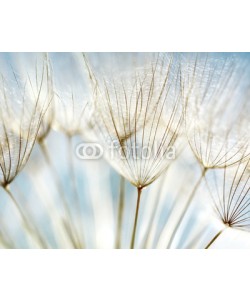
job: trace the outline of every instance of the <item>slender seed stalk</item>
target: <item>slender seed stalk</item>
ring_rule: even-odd
[[[116,240],[116,244],[115,248],[118,249],[122,248],[121,247],[122,228],[123,218],[124,205],[125,195],[125,178],[122,176],[120,176],[120,185],[119,202],[118,212],[117,227]]]
[[[71,135],[69,136],[68,137],[68,152],[69,168],[69,172],[70,176],[73,195],[76,204],[76,208],[79,214],[81,214],[81,200],[78,193],[77,188],[76,177],[75,172],[74,163],[72,155],[73,149],[73,142],[72,140],[73,136]],[[80,230],[80,237],[79,237],[77,232],[76,231],[77,238],[81,246],[81,248],[85,248],[85,242],[84,234],[82,228],[83,228],[81,220],[81,217],[80,219],[80,223],[78,227]]]
[[[142,187],[137,187],[137,201],[135,217],[133,231],[131,240],[130,249],[134,249],[134,246],[136,234],[137,225],[138,217],[140,202],[141,197]]]
[[[14,249],[15,247],[13,242],[7,234],[1,230],[0,233],[0,241],[2,245],[3,246],[7,249]],[[1,226],[2,228],[2,223]]]
[[[16,199],[13,194],[10,190],[8,185],[4,186],[3,187],[3,188],[8,195],[12,201],[12,202],[17,209],[18,212],[20,216],[24,227],[27,232],[28,233],[29,233],[32,238],[35,238],[41,247],[46,249],[48,248],[47,244],[36,227],[36,226],[31,225],[30,221],[29,220],[24,211]]]
[[[53,166],[45,143],[43,142],[39,144],[40,148],[49,167],[51,171],[57,187],[59,194],[61,197],[64,210],[64,211],[66,215],[66,219],[63,220],[63,225],[69,239],[73,247],[77,249],[81,248],[81,246],[74,233],[75,231],[73,227],[71,214],[69,206],[68,206],[64,190],[59,178],[57,172]]]
[[[205,248],[205,249],[209,249],[210,247],[217,239],[223,232],[227,227],[224,228],[217,233],[207,245]]]
[[[161,182],[160,188],[158,189],[154,206],[148,225],[145,236],[144,242],[142,248],[144,249],[148,248],[149,244],[150,238],[152,234],[153,223],[155,219],[157,211],[159,206],[160,198],[162,191],[163,185],[164,177],[162,177]]]
[[[174,229],[168,242],[167,247],[168,248],[170,248],[178,230],[179,229],[184,218],[189,208],[196,193],[206,173],[208,169],[206,168],[204,168],[202,172],[200,177],[199,178],[192,191],[186,203],[184,209],[183,207],[182,213],[177,224]]]
[[[195,234],[191,241],[189,241],[189,242],[185,248],[188,249],[195,249],[197,247],[197,243],[199,243],[200,239],[201,241],[202,235],[203,235],[205,230],[204,230],[203,226],[198,232],[196,235]]]

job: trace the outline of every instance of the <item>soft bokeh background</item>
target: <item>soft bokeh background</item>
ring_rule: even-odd
[[[11,184],[11,190],[27,213],[51,248],[68,248],[72,247],[68,240],[61,222],[64,214],[62,207],[62,193],[64,193],[69,205],[74,224],[85,248],[114,248],[116,239],[120,179],[120,175],[112,169],[105,159],[91,160],[79,159],[76,154],[76,148],[80,143],[97,140],[86,124],[82,124],[82,130],[74,135],[70,143],[68,135],[60,127],[56,121],[45,140],[52,166],[48,164],[38,144],[36,144],[29,160],[24,169]],[[175,237],[170,245],[171,235],[181,213],[186,200],[199,176],[200,168],[188,146],[183,151],[181,155],[160,178],[146,189],[142,196],[135,247],[151,248],[203,248],[220,229],[222,225],[214,213],[212,207],[212,201],[204,181],[200,187],[196,195],[191,208],[187,213]],[[39,246],[36,240],[27,235],[23,228],[19,215],[5,191],[0,189],[0,246],[14,248],[34,248]],[[87,101],[90,94],[82,89],[85,84],[81,79],[82,75],[76,76],[80,64],[81,54],[50,53],[51,65],[58,66],[58,71],[64,79],[65,72],[65,84],[55,82],[58,90],[62,92],[62,99],[72,87],[71,79],[73,83],[74,95],[82,102]],[[93,67],[100,77],[105,73],[127,72],[132,67],[142,67],[145,61],[150,59],[156,54],[124,53],[115,54],[109,53],[88,53],[87,56]],[[136,202],[136,189],[126,181],[124,214],[123,215],[121,248],[129,248],[134,218]],[[218,248],[250,248],[250,233],[231,229],[227,229],[211,247]],[[17,64],[16,54],[2,54],[0,56],[1,65],[9,66]],[[23,54],[22,59],[31,63],[26,65],[27,69],[32,68],[32,64],[40,54]],[[236,54],[243,59],[249,59],[249,54]],[[69,70],[67,66],[71,65],[73,59],[73,70]],[[58,190],[57,181],[62,187],[62,191]],[[235,54],[213,54],[217,56]],[[69,162],[72,158],[73,167]]]

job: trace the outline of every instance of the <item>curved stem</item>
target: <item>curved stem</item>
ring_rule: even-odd
[[[135,217],[133,231],[130,245],[130,249],[134,249],[134,247],[136,232],[138,216],[139,209],[141,196],[142,188],[139,188],[138,186],[137,191],[137,201]]]
[[[120,186],[119,203],[118,212],[117,227],[116,240],[116,244],[115,248],[120,250],[121,246],[122,228],[123,218],[124,205],[125,193],[125,178],[122,176],[120,176]]]
[[[203,227],[202,227],[189,243],[187,245],[185,248],[188,249],[194,249],[199,241],[201,240],[202,235],[203,235],[205,230],[204,229]]]
[[[160,188],[158,189],[154,204],[154,207],[152,212],[151,217],[149,221],[145,236],[145,239],[142,248],[144,249],[148,248],[149,244],[150,238],[153,234],[152,231],[153,225],[154,219],[155,221],[157,211],[158,209],[161,196],[163,185],[164,180],[165,180],[164,176],[162,176],[160,184]]]
[[[7,232],[3,232],[1,227],[0,236],[0,241],[3,246],[7,249],[14,249],[15,247],[13,242],[10,238],[6,233]],[[2,223],[1,226],[2,228]]]
[[[63,226],[67,235],[69,239],[69,240],[74,248],[81,248],[77,239],[75,236],[74,231],[75,231],[73,227],[71,214],[66,198],[65,194],[64,189],[61,183],[58,175],[57,172],[52,163],[45,143],[41,142],[39,145],[46,161],[52,173],[59,194],[62,200],[63,207],[65,215],[66,215],[66,219],[63,220]]]
[[[224,228],[217,233],[207,245],[205,248],[205,249],[209,249],[210,247],[217,239],[223,232],[226,228],[227,227]]]
[[[69,168],[69,172],[70,176],[73,195],[74,198],[76,203],[76,208],[79,214],[81,215],[81,210],[82,212],[81,205],[81,200],[78,193],[77,189],[77,185],[75,171],[73,157],[72,158],[73,143],[72,136],[68,136],[68,150]],[[83,230],[83,225],[81,219],[81,217],[79,223],[80,231],[80,238],[77,233],[76,231],[76,233],[78,241],[81,246],[81,248],[86,248],[84,247],[85,243],[85,240]]]
[[[20,215],[23,225],[27,232],[33,237],[35,237],[42,248],[46,248],[47,249],[48,247],[46,243],[40,233],[36,227],[31,225],[28,219],[28,218],[20,205],[10,190],[8,185],[4,187],[3,187],[5,191],[8,195],[12,201]]]
[[[201,175],[198,180],[193,189],[182,211],[182,213],[177,224],[172,233],[168,243],[167,246],[167,248],[171,247],[173,241],[177,232],[180,227],[183,220],[186,214],[198,189],[208,169],[206,168],[205,167],[202,171]]]

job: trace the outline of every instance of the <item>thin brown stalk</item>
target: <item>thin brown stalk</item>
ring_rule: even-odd
[[[197,245],[200,241],[204,232],[205,231],[203,227],[200,228],[200,229],[189,242],[185,248],[188,249],[193,249],[197,248]]]
[[[67,218],[63,220],[63,225],[68,236],[69,240],[74,248],[78,249],[82,248],[80,243],[75,235],[75,232],[72,220],[70,209],[68,205],[64,190],[57,172],[54,167],[51,161],[47,148],[46,144],[43,142],[39,144],[40,148],[43,155],[51,171],[53,176],[52,176],[55,181],[55,183],[62,201],[64,212]]]
[[[141,197],[142,187],[137,187],[137,199],[136,210],[134,222],[133,231],[130,245],[130,249],[134,249],[135,240],[136,234],[137,225],[139,209]]]
[[[187,212],[188,211],[193,199],[208,169],[206,168],[204,168],[201,174],[190,195],[182,211],[182,213],[178,221],[178,222],[173,231],[167,245],[167,248],[171,247],[173,241],[176,235]]]
[[[156,199],[154,203],[154,207],[152,211],[152,213],[149,221],[148,224],[145,236],[145,239],[142,248],[148,248],[149,243],[151,235],[152,235],[152,229],[153,225],[156,215],[158,209],[162,191],[163,185],[163,183],[165,179],[166,178],[162,177],[161,182],[160,188],[158,190],[155,199]]]
[[[227,227],[224,228],[217,233],[206,246],[205,249],[209,249],[210,247],[218,238],[224,231]]]
[[[31,224],[30,221],[26,215],[24,211],[17,200],[16,199],[10,189],[8,185],[4,186],[2,186],[5,191],[8,195],[12,201],[12,202],[16,208],[21,218],[21,220],[25,229],[30,235],[33,238],[35,238],[41,247],[47,249],[48,247],[46,242],[39,231],[34,224]]]
[[[1,226],[0,235],[0,242],[5,249],[13,249],[15,248],[15,244],[14,242],[6,230],[7,229],[3,227],[5,227],[3,223],[1,223],[0,226]]]
[[[120,188],[119,199],[118,212],[117,225],[116,242],[115,247],[116,249],[120,249],[121,248],[121,244],[122,230],[123,216],[125,201],[125,178],[122,176],[120,176]]]
[[[76,207],[78,214],[81,214],[81,200],[78,193],[77,188],[76,177],[73,158],[72,156],[73,146],[72,136],[68,136],[68,151],[69,167],[69,171],[71,182],[72,189],[73,195],[75,201]],[[85,248],[85,242],[82,224],[81,219],[80,217],[79,226],[78,226],[80,233],[80,237],[79,237],[77,232],[76,231],[77,238],[80,244],[81,244],[81,248]]]

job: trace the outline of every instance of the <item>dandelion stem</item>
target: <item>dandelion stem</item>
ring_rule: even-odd
[[[154,219],[155,221],[157,211],[158,209],[162,191],[163,185],[164,180],[165,180],[164,176],[162,176],[160,187],[157,192],[156,199],[154,203],[154,207],[152,211],[151,217],[149,221],[145,236],[145,239],[142,248],[144,248],[144,249],[149,247],[150,238],[153,234],[152,231],[153,225]]]
[[[139,187],[137,189],[137,201],[135,217],[133,231],[131,240],[130,249],[134,249],[135,238],[136,234],[137,225],[138,215],[140,203],[142,189],[143,188]]]
[[[187,245],[185,248],[188,249],[192,249],[196,248],[198,243],[199,243],[201,239],[203,234],[204,234],[204,228],[202,227],[192,239]]]
[[[73,149],[73,145],[72,136],[68,136],[68,151],[69,167],[69,171],[71,182],[71,183],[73,194],[74,199],[75,199],[77,211],[80,216],[81,213],[81,201],[79,195],[77,191],[77,186],[75,172],[74,163],[72,155]],[[76,233],[78,241],[80,244],[82,249],[83,247],[84,249],[84,234],[82,228],[82,224],[81,219],[82,218],[77,218],[78,221],[80,219],[80,231],[81,239],[78,235],[76,231]]]
[[[1,227],[0,235],[0,239],[1,245],[5,247],[7,249],[14,249],[15,247],[13,242],[10,238],[6,233],[7,232],[3,232]],[[1,226],[2,228],[2,223]]]
[[[168,245],[167,243],[167,248],[171,247],[173,241],[179,228],[180,228],[182,222],[189,208],[196,193],[206,173],[208,169],[206,168],[205,167],[202,171],[201,175],[198,180],[193,189],[182,211],[182,213],[177,224],[174,229],[169,240]]]
[[[48,248],[46,243],[40,233],[35,226],[32,226],[29,221],[28,218],[22,208],[18,202],[15,198],[13,194],[10,190],[8,185],[7,185],[3,187],[5,191],[8,195],[12,201],[12,202],[16,208],[21,218],[23,225],[26,230],[31,236],[36,238],[38,243],[39,243],[42,248]]]
[[[226,228],[227,227],[224,228],[217,233],[207,245],[205,248],[206,249],[210,248],[210,247],[217,239],[223,232]]]
[[[125,178],[122,176],[120,176],[120,185],[119,202],[118,213],[117,226],[116,243],[116,249],[120,249],[121,247],[122,228],[123,216],[124,207],[125,191]]]
[[[63,225],[66,233],[71,243],[74,248],[81,248],[79,243],[76,239],[74,232],[73,225],[71,219],[72,219],[69,207],[67,203],[67,202],[64,190],[59,178],[57,172],[53,166],[45,143],[41,142],[39,145],[47,163],[50,168],[57,187],[59,195],[61,196],[63,206],[65,214],[66,214],[66,219],[63,220]]]

